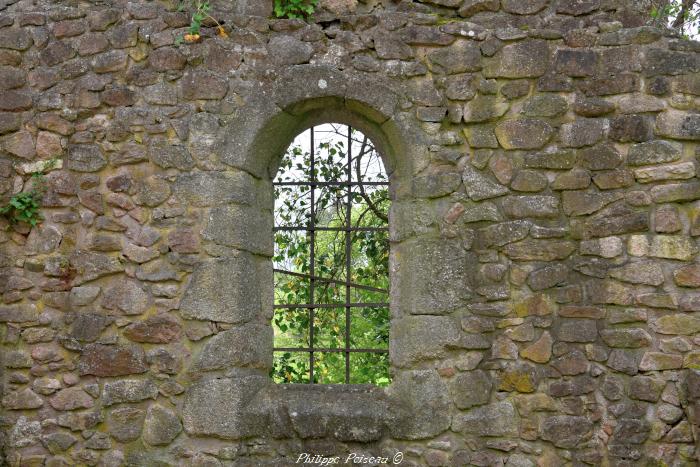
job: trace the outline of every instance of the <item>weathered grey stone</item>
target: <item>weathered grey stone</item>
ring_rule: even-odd
[[[668,110],[657,115],[656,120],[656,134],[660,136],[665,136],[669,138],[687,140],[692,140],[696,141],[700,139],[700,117],[696,114],[678,111],[679,110]]]
[[[515,221],[503,222],[486,227],[477,231],[479,245],[485,247],[500,246],[524,239],[530,231],[531,223],[527,221],[517,220]]]
[[[292,36],[276,36],[271,38],[268,44],[268,52],[273,62],[279,65],[295,65],[308,62],[313,53],[313,48],[311,44],[298,40]]]
[[[618,142],[635,142],[635,143],[648,141],[653,138],[654,129],[650,118],[644,115],[625,115],[611,119],[610,124],[609,139]]]
[[[669,354],[658,352],[645,352],[645,353],[639,365],[639,371],[658,371],[679,369],[682,368],[683,362],[683,356],[679,354]]]
[[[547,4],[547,0],[528,0],[524,1],[512,0],[503,0],[501,3],[502,9],[508,12],[521,15],[528,15],[536,13],[542,10]]]
[[[534,271],[529,275],[527,280],[528,284],[533,291],[543,290],[565,282],[567,276],[569,272],[569,268],[562,264],[553,264]]]
[[[158,392],[157,386],[149,379],[133,380],[121,380],[105,383],[102,393],[102,402],[107,406],[121,403],[138,402],[147,399],[156,399]]]
[[[545,145],[550,138],[553,132],[552,127],[547,123],[541,120],[524,118],[520,119],[508,120],[498,124],[495,129],[496,136],[501,146],[506,149],[538,149]]]
[[[395,277],[398,292],[395,296],[403,310],[411,314],[446,314],[463,305],[472,296],[476,271],[476,261],[474,253],[465,250],[459,240],[449,240],[420,239],[399,244],[394,250],[399,253],[411,251],[410,255],[404,254],[407,260],[397,272]]]
[[[392,320],[391,325],[391,331],[395,338],[394,344],[390,348],[390,355],[392,363],[399,367],[405,367],[423,360],[429,360],[444,357],[448,346],[457,346],[459,339],[459,332],[457,324],[452,318],[439,316],[407,316],[403,318]]]
[[[29,388],[25,388],[20,390],[9,392],[2,397],[2,406],[9,410],[24,410],[35,409],[43,406],[44,402],[42,398],[35,393]]]
[[[570,216],[579,216],[593,213],[614,202],[620,199],[621,195],[617,193],[605,193],[586,191],[566,191],[562,193],[562,206],[566,214]]]
[[[512,436],[517,435],[518,429],[518,418],[514,407],[510,401],[502,401],[471,409],[468,413],[455,416],[452,426],[454,431],[470,434],[474,434],[482,436]]]
[[[467,193],[472,200],[477,201],[502,196],[508,192],[508,188],[501,185],[491,180],[468,164],[463,171],[462,177]]]
[[[35,304],[16,304],[12,305],[8,305],[0,306],[0,322],[5,323],[23,323],[35,321],[39,320],[39,313]]]
[[[217,244],[271,257],[273,251],[272,236],[263,233],[271,231],[273,219],[271,214],[254,207],[234,205],[218,206],[211,209],[207,222],[202,234],[204,239],[209,240]]]
[[[571,150],[562,150],[562,151],[531,153],[526,154],[525,157],[524,163],[526,167],[535,168],[552,169],[563,170],[573,168],[576,162],[576,153]]]
[[[272,346],[273,335],[271,326],[248,323],[220,333],[209,339],[199,355],[195,357],[191,371],[197,372],[202,371],[208,371],[233,367],[246,367],[268,369],[272,367],[272,356],[268,349]]]
[[[492,58],[485,60],[484,71],[485,77],[490,78],[525,78],[538,77],[544,75],[547,70],[550,53],[549,47],[546,41],[529,39],[524,41],[506,45]]]
[[[681,180],[694,178],[696,174],[696,170],[694,164],[691,162],[683,162],[680,163],[641,168],[634,171],[634,176],[639,183],[647,183],[670,180]]]
[[[647,212],[640,210],[636,210],[622,203],[615,203],[589,217],[577,225],[573,223],[573,226],[583,238],[598,237],[605,237],[622,234],[649,230],[649,217]]]
[[[68,155],[68,159],[66,162],[66,168],[81,172],[95,172],[100,170],[107,164],[107,160],[98,146],[93,144],[78,144],[69,147]]]
[[[142,285],[132,280],[124,279],[117,282],[111,287],[104,291],[101,302],[102,307],[111,310],[118,310],[127,315],[139,315],[146,311],[152,304],[152,299]]]
[[[564,114],[568,108],[568,103],[563,97],[556,95],[542,94],[544,95],[536,95],[526,101],[522,111],[525,116],[532,117],[554,117]]]
[[[456,376],[451,383],[451,390],[453,399],[456,406],[460,409],[467,409],[476,406],[488,403],[492,387],[492,383],[490,377],[484,372],[480,370],[473,370],[473,371],[462,373]]]
[[[527,261],[549,261],[566,259],[576,248],[575,244],[569,241],[561,240],[528,239],[517,242],[508,244],[503,249],[505,254],[512,260]]]
[[[481,69],[481,54],[478,45],[470,41],[460,41],[448,47],[444,47],[434,51],[430,52],[427,56],[432,65],[434,70],[447,74],[453,74],[478,71]]]
[[[643,284],[657,286],[663,284],[664,280],[663,272],[660,266],[654,262],[646,261],[648,262],[634,262],[620,268],[617,268],[610,271],[610,276],[624,282],[629,282],[635,284]]]
[[[596,340],[598,333],[596,325],[596,321],[585,319],[566,319],[568,320],[561,320],[557,335],[559,339],[566,342],[592,342]]]
[[[182,414],[183,423],[185,430],[189,435],[198,436],[213,436],[223,439],[239,439],[263,434],[267,429],[268,421],[254,404],[255,395],[269,384],[267,377],[253,376],[244,376],[235,378],[226,378],[202,380],[192,385],[186,394]]]
[[[50,405],[55,409],[60,411],[80,409],[93,407],[94,403],[92,397],[85,392],[82,388],[76,387],[70,387],[61,390],[52,397],[49,400]]]
[[[593,425],[586,417],[580,416],[568,416],[562,415],[560,416],[554,416],[544,419],[541,426],[541,437],[545,440],[550,441],[556,446],[560,448],[573,448],[586,441],[591,438],[593,431]]]
[[[594,145],[602,138],[607,122],[603,119],[596,119],[580,118],[570,123],[566,123],[561,126],[560,133],[560,138],[564,147],[575,147],[575,148]]]
[[[682,335],[690,335],[694,334],[700,330],[700,317],[689,314],[670,314],[659,317],[650,323],[652,329],[656,332],[661,334]]]
[[[153,404],[148,409],[144,423],[143,432],[144,441],[150,445],[158,446],[170,444],[179,434],[182,430],[182,425],[178,416],[174,411],[158,404]]]
[[[619,348],[640,348],[649,346],[651,344],[652,340],[651,336],[644,329],[638,328],[622,328],[620,329],[605,329],[600,332],[603,341],[609,346]]]
[[[262,265],[250,254],[241,252],[236,257],[209,260],[203,261],[196,266],[190,283],[185,292],[180,307],[180,312],[183,317],[192,319],[218,321],[229,323],[241,323],[249,321],[262,312],[261,291],[258,284],[264,283],[271,271],[266,271]]]
[[[508,217],[513,218],[551,218],[559,216],[559,199],[553,196],[541,195],[532,195],[528,196],[509,196],[505,198],[502,203],[503,210]]]
[[[111,410],[108,415],[107,420],[108,431],[110,435],[120,442],[127,443],[138,439],[141,435],[143,423],[145,416],[144,411],[135,407],[125,406],[121,406]]]

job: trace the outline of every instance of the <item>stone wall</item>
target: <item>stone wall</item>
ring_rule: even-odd
[[[270,2],[237,0],[217,3],[214,15],[226,24],[228,39],[207,27],[199,44],[174,44],[189,22],[170,2],[0,0],[0,192],[3,200],[30,186],[35,162],[59,156],[61,164],[49,171],[40,227],[4,224],[0,239],[0,328],[2,371],[0,462],[11,466],[126,465],[141,466],[292,465],[301,453],[336,455],[353,452],[390,458],[402,451],[405,466],[695,465],[700,433],[700,277],[700,182],[697,178],[696,140],[700,139],[700,45],[646,25],[645,2],[605,0],[536,0],[326,1],[313,22],[269,19]],[[390,388],[274,385],[267,376],[272,359],[271,181],[278,159],[292,138],[310,125],[329,121],[352,124],[371,137],[383,154],[392,179],[392,383]]]

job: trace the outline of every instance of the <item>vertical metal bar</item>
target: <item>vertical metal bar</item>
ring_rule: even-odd
[[[312,277],[310,279],[310,303],[314,305],[315,301],[314,295],[315,289],[315,220],[315,183],[316,179],[315,174],[315,152],[314,127],[310,128],[310,178],[312,183],[310,187],[310,232],[307,233],[310,237],[310,273]],[[309,349],[310,377],[309,384],[314,384],[314,317],[315,311],[313,307],[309,309],[310,335]]]
[[[346,264],[346,280],[345,295],[346,295],[345,306],[345,383],[350,384],[350,330],[351,320],[350,305],[351,301],[350,297],[351,291],[350,283],[351,275],[351,258],[352,224],[351,220],[352,206],[352,185],[348,183],[347,189],[346,216],[345,248]],[[347,150],[347,167],[346,174],[348,182],[352,181],[352,173],[351,169],[352,157],[352,146],[351,133],[352,129],[348,125]]]

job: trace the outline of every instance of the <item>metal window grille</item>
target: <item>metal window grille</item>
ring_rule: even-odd
[[[275,222],[274,231],[303,232],[307,237],[310,244],[308,273],[301,273],[284,269],[274,268],[275,273],[309,280],[309,295],[310,299],[308,303],[278,303],[274,305],[275,310],[290,309],[299,309],[308,313],[309,329],[308,346],[294,347],[274,347],[274,353],[288,352],[308,354],[308,383],[317,383],[314,373],[315,359],[322,353],[339,353],[343,355],[345,367],[345,384],[351,384],[350,356],[354,353],[388,354],[388,348],[357,348],[351,345],[352,339],[351,329],[352,309],[386,307],[388,320],[388,289],[352,282],[352,232],[389,232],[386,223],[382,227],[353,225],[352,215],[354,190],[361,190],[367,187],[389,186],[389,181],[365,181],[358,169],[355,181],[352,174],[353,160],[353,130],[347,125],[347,134],[346,151],[342,177],[334,180],[317,180],[317,143],[313,126],[309,131],[309,167],[304,170],[305,178],[298,181],[274,181],[273,186],[308,187],[309,202],[305,225],[290,225],[280,226]],[[318,232],[344,232],[345,264],[345,276],[344,280],[318,276],[315,255]],[[344,333],[344,346],[337,348],[315,347],[314,330],[315,313],[327,308],[344,309],[345,328]],[[321,213],[316,209],[318,190],[324,187],[347,187],[347,193],[344,197],[345,223],[341,226],[328,226],[318,225]],[[345,303],[316,303],[316,290],[319,285],[331,283],[345,289]],[[387,299],[377,302],[358,302],[352,300],[353,289],[375,292],[383,295]]]

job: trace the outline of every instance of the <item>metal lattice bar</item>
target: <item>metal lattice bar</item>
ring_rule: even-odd
[[[316,153],[314,128],[310,128],[310,181],[292,181],[274,182],[273,186],[307,186],[310,199],[310,220],[307,226],[275,226],[274,231],[292,231],[305,232],[310,241],[309,274],[295,272],[274,268],[273,272],[309,279],[309,303],[299,304],[276,304],[272,307],[277,310],[291,310],[296,309],[309,310],[309,347],[275,347],[273,352],[293,352],[309,354],[309,384],[315,383],[314,370],[315,354],[328,352],[345,354],[345,383],[350,384],[350,353],[364,353],[387,354],[389,349],[351,348],[351,312],[353,308],[388,308],[390,304],[385,302],[369,303],[362,302],[354,303],[350,300],[352,288],[387,294],[389,290],[359,284],[351,281],[352,265],[352,232],[388,232],[388,227],[353,227],[352,222],[353,195],[352,187],[388,186],[389,182],[380,181],[364,182],[360,180],[352,182],[352,128],[348,126],[347,143],[346,180],[334,181],[316,181]],[[316,232],[345,232],[345,270],[346,280],[342,280],[317,276],[315,270]],[[316,225],[316,189],[324,187],[348,187],[345,203],[345,225],[340,227],[324,227]],[[344,307],[345,317],[344,347],[338,348],[316,348],[314,327],[316,309],[340,309]],[[345,286],[345,301],[340,303],[315,303],[316,283],[333,283]]]
[[[352,348],[348,349],[344,348],[303,348],[274,348],[273,351],[284,352],[314,352],[318,353],[323,352],[329,353],[333,352],[338,353],[342,352],[345,353],[389,353],[388,349],[356,349]]]
[[[312,304],[309,308],[310,320],[309,318],[310,328],[310,337],[309,342],[311,348],[309,352],[309,362],[310,376],[309,383],[314,384],[314,353],[313,349],[314,341],[314,314],[315,308]],[[316,177],[315,172],[315,153],[314,128],[312,127],[310,133],[310,158],[311,180],[315,181]],[[311,240],[310,259],[310,274],[315,277],[315,230],[308,231]],[[311,225],[315,227],[315,189],[310,189],[310,213]],[[315,281],[311,278],[310,285],[310,302],[314,304]]]
[[[389,186],[389,182],[369,181],[371,182],[355,182],[351,181],[345,182],[323,182],[313,181],[311,182],[275,182],[274,185],[277,186],[307,186],[322,187],[345,186]]]
[[[273,231],[305,231],[309,232],[320,231],[353,232],[358,232],[363,231],[367,232],[378,231],[388,231],[388,228],[380,227],[316,227],[312,227],[283,226],[279,227],[275,227]]]
[[[335,303],[337,304],[330,303],[326,304],[315,303],[311,304],[279,304],[273,305],[273,309],[309,309],[313,310],[315,308],[344,308],[346,305],[346,303]],[[350,308],[385,308],[389,306],[389,303],[350,303]]]
[[[306,274],[289,271],[281,269],[274,268],[272,272],[279,273],[289,275],[296,277],[312,279],[318,282],[329,283],[334,283],[338,284],[343,285],[349,284],[352,288],[360,289],[382,293],[388,294],[389,290],[364,285],[352,282],[344,281],[336,279],[313,276]]]

